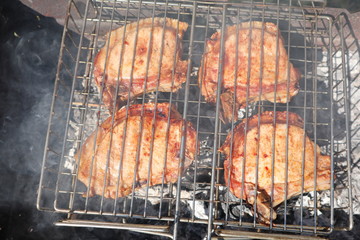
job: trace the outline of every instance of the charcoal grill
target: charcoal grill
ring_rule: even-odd
[[[69,226],[122,229],[175,238],[179,235],[178,226],[180,222],[204,224],[208,226],[208,240],[212,237],[289,238],[309,238],[328,234],[333,231],[350,230],[353,224],[350,167],[349,101],[343,27],[345,22],[342,16],[335,17],[322,14],[326,0],[296,1],[242,1],[238,2],[182,1],[98,0],[76,1],[70,0],[64,28],[48,129],[37,202],[38,209],[65,214],[63,220],[54,224],[61,226]],[[200,93],[197,82],[197,75],[206,41],[215,31],[241,22],[254,20],[274,22],[278,27],[285,41],[285,47],[289,55],[289,59],[302,73],[299,94],[286,104],[282,104],[260,101],[240,110],[240,117],[246,118],[266,110],[297,112],[305,121],[304,128],[313,141],[321,146],[322,152],[331,155],[332,171],[330,191],[303,193],[282,204],[277,210],[278,218],[269,226],[258,223],[255,216],[249,211],[245,202],[234,197],[227,191],[228,187],[223,180],[223,157],[217,151],[229,132],[234,129],[235,123],[225,124],[220,120],[220,104],[213,105],[206,103]],[[89,134],[97,130],[99,125],[110,114],[101,101],[102,93],[97,90],[93,77],[94,57],[107,40],[104,34],[126,24],[147,17],[171,17],[190,23],[183,41],[183,59],[189,59],[187,82],[178,93],[156,93],[144,94],[126,104],[150,102],[168,102],[176,104],[184,119],[192,122],[197,130],[200,152],[188,170],[178,178],[177,183],[146,188],[123,198],[112,200],[100,196],[90,197],[86,187],[77,181],[77,160],[74,155]],[[346,216],[346,221],[335,221],[338,214]],[[219,62],[220,70],[223,63]]]

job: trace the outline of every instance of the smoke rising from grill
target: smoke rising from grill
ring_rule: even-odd
[[[0,16],[3,20],[1,26],[1,84],[1,137],[0,141],[1,163],[0,169],[2,186],[0,193],[0,206],[1,214],[7,221],[1,222],[1,232],[6,236],[15,238],[30,237],[43,237],[52,226],[48,225],[58,217],[37,212],[35,208],[35,201],[37,192],[38,178],[40,173],[43,148],[47,122],[52,95],[52,88],[56,70],[56,60],[60,46],[61,26],[56,25],[54,20],[44,18],[36,19],[36,13],[25,9],[20,3],[6,4]],[[20,14],[22,17],[14,18]]]

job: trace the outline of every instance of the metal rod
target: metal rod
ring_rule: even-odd
[[[135,192],[137,175],[140,156],[140,150],[142,138],[143,121],[144,115],[144,109],[142,105],[141,111],[141,115],[140,113],[141,118],[138,126],[139,126],[138,136],[137,138],[136,157],[133,175],[132,191],[131,194],[130,207],[129,216],[133,216],[133,209]],[[141,14],[142,1],[140,1],[139,9],[137,17],[136,31],[136,35],[134,41],[134,48],[132,58],[132,64],[130,76],[130,86],[128,92],[128,97],[127,106],[129,106],[130,96],[130,92],[133,85],[133,73],[135,60],[137,45],[139,29],[139,22]]]
[[[251,38],[252,40],[252,33],[253,27],[252,29],[253,11],[253,7],[251,7],[250,12],[250,25],[248,43],[248,56],[247,77],[246,75],[247,80],[246,89],[246,106],[245,113],[244,140],[244,158],[242,162],[241,182],[245,184],[245,164],[247,157],[247,137],[248,125],[249,109],[250,83],[251,69],[252,43]],[[239,223],[241,227],[242,225],[242,220],[243,210],[244,202],[243,204],[244,192],[244,187],[241,188],[240,199],[240,214]]]
[[[167,5],[165,5],[165,10],[163,27],[160,54],[160,58],[158,66],[158,71],[156,89],[156,94],[155,99],[153,116],[152,121],[150,147],[150,153],[148,165],[148,169],[147,178],[148,180],[146,184],[146,188],[144,210],[144,217],[146,217],[147,206],[148,202],[148,193],[151,176],[152,161],[153,155],[153,151],[154,139],[156,119],[157,111],[158,93],[158,89],[161,73],[162,57],[165,32],[166,20]],[[145,95],[146,91],[148,78],[147,78],[150,60],[150,52],[152,49],[153,40],[152,42],[153,34],[154,23],[155,11],[156,1],[154,1],[154,4],[152,16],[152,22],[150,35],[147,54],[146,71],[143,91],[143,95],[142,108],[144,108],[145,99]],[[141,131],[140,134],[144,134]],[[166,152],[165,155],[166,157]]]
[[[320,237],[305,236],[297,235],[283,234],[269,233],[253,232],[234,230],[226,230],[220,229],[216,231],[216,234],[221,237],[227,239],[227,238],[232,239],[241,237],[241,236],[247,239],[249,238],[256,239],[301,239],[305,240],[314,239],[325,239]]]
[[[207,238],[210,240],[213,228],[212,223],[213,219],[212,218],[214,205],[215,177],[215,170],[217,157],[218,145],[218,137],[220,118],[220,99],[221,91],[223,76],[223,64],[224,48],[224,44],[226,20],[226,5],[223,5],[222,14],[221,38],[219,58],[218,65],[218,77],[217,88],[216,103],[216,107],[214,137],[213,155],[212,159],[211,182],[210,195],[209,212],[209,216],[207,234]]]
[[[307,96],[306,92],[307,88],[307,80],[308,82],[307,74],[305,74],[304,77],[304,92],[305,90],[304,97],[304,101],[303,105],[304,109],[303,118],[304,121],[303,126],[304,131],[303,134],[303,140],[302,138],[303,144],[301,170],[301,183],[300,204],[300,232],[303,232],[303,203],[304,185],[304,181],[305,175],[304,177],[305,169],[305,159],[306,139],[306,118],[307,114],[306,110],[307,102]],[[306,59],[307,61],[307,52],[305,49],[304,56],[305,61],[304,64],[304,71],[307,72],[307,64]],[[307,45],[307,38],[305,33],[304,40],[304,44],[306,48]],[[306,19],[304,15],[304,31],[306,28]]]
[[[349,90],[347,80],[348,82],[348,77],[346,73],[346,67],[345,69],[346,64],[345,53],[346,49],[344,36],[343,21],[343,16],[340,19],[340,34],[342,54],[341,60],[342,62],[343,86],[345,110],[345,118],[346,140],[346,156],[347,164],[348,190],[349,212],[349,225],[348,230],[351,230],[353,227],[353,213],[352,192],[351,167],[351,146],[350,148],[351,140],[350,118],[351,119],[350,113],[350,109]]]
[[[127,230],[142,233],[154,235],[167,237],[172,239],[172,235],[169,232],[169,226],[142,224],[119,223],[102,222],[86,220],[63,220],[61,221],[53,223],[57,226],[81,227],[90,227],[95,228],[110,229]]]
[[[284,200],[285,204],[284,209],[284,230],[286,230],[287,226],[287,207],[288,187],[288,180],[289,160],[289,153],[288,149],[289,145],[289,113],[288,115],[289,109],[289,100],[290,102],[289,95],[289,91],[287,91],[286,96],[286,110],[287,114],[286,115],[286,123],[287,129],[286,127],[286,132],[285,161],[285,179]],[[288,42],[287,53],[290,59],[290,39],[291,32],[290,34],[291,25],[289,20],[288,23],[288,32],[289,30],[288,37]],[[287,89],[289,89],[290,79],[290,62],[288,62],[287,65]],[[291,19],[291,8],[289,8],[289,19]],[[293,5],[291,0],[290,0],[289,2],[289,6]]]
[[[277,114],[276,110],[277,110],[276,98],[277,92],[277,88],[279,73],[279,44],[280,38],[279,17],[279,9],[277,9],[276,25],[278,29],[276,33],[276,40],[275,55],[276,61],[275,66],[274,97],[273,116],[273,120],[272,124],[273,128],[272,139],[272,143],[271,176],[271,183],[270,204],[270,222],[269,229],[272,229],[273,225],[273,217],[272,217],[274,209],[273,208],[275,181],[274,182],[275,174],[275,156],[277,152],[275,149],[276,143],[276,131],[277,125],[276,118]],[[287,179],[285,179],[285,190],[287,187]],[[285,209],[286,207],[286,198],[285,201]],[[288,123],[286,126],[288,130]],[[287,168],[285,165],[285,172]],[[277,2],[279,5],[279,0]],[[286,216],[286,213],[283,215]],[[290,1],[289,4],[290,6]],[[290,64],[289,62],[288,65]],[[287,93],[288,95],[288,90]]]
[[[257,199],[259,191],[259,160],[261,132],[261,116],[262,108],[261,104],[258,104],[257,121],[257,126],[256,155],[255,176],[255,197],[254,195],[255,200],[253,206],[254,210],[253,221],[253,226],[256,227],[257,223]],[[261,102],[262,100],[262,84],[263,80],[264,52],[264,20],[264,9],[261,16],[262,17],[261,36],[260,56],[260,60],[259,83],[259,92],[258,97],[259,95],[258,101]],[[251,56],[252,55],[250,55],[249,60]]]
[[[317,194],[316,190],[317,186],[317,169],[318,165],[317,148],[317,128],[316,126],[318,117],[317,116],[318,112],[314,110],[313,112],[314,132],[314,162],[314,186],[313,190],[314,198],[314,232],[316,235],[317,229],[316,230],[317,223]],[[313,75],[316,76],[317,74],[317,56],[318,50],[317,52],[318,47],[317,40],[317,36],[315,35],[313,40],[315,44],[314,48],[315,46],[314,52],[315,50],[313,62],[315,63],[313,66]],[[313,105],[316,109],[317,103],[317,82],[314,77],[313,80],[313,87],[314,91],[313,96]],[[318,23],[317,14],[315,16],[315,31],[317,31],[318,27]]]
[[[173,102],[173,92],[170,92],[169,101],[169,110],[168,108],[169,113],[167,121],[167,127],[166,131],[165,142],[166,142],[164,152],[165,150],[165,154],[163,162],[163,170],[161,183],[160,202],[158,218],[160,219],[161,217],[163,203],[163,199],[165,180],[165,174],[167,166],[167,157],[169,137],[171,120],[171,110]],[[177,53],[174,54],[173,63],[173,67],[171,75],[172,81],[171,85],[171,89],[173,88],[174,84],[174,78],[176,69]],[[176,35],[177,37],[179,33],[179,20],[177,23],[176,31]],[[176,37],[176,41],[175,45],[177,49],[180,43],[179,44],[179,39],[180,38]],[[178,9],[177,19],[180,19],[180,5]],[[172,204],[169,204],[169,208],[170,206]],[[169,212],[170,214],[170,209]]]
[[[116,190],[114,202],[113,214],[116,215],[117,201],[119,194],[120,180],[122,176],[121,170],[123,166],[123,162],[125,147],[125,142],[127,134],[127,130],[126,132],[127,127],[129,111],[129,107],[127,104],[125,112],[125,121],[122,134],[123,138],[121,149],[119,165],[118,166],[116,185]],[[117,84],[115,93],[115,97],[113,105],[113,112],[115,112],[115,106],[117,101],[119,88],[120,80],[122,76],[121,74],[123,61],[124,52],[125,38],[126,34],[127,26],[128,25],[124,24],[124,28],[122,37],[121,48],[121,52],[119,58],[119,62],[117,80]],[[125,17],[125,23],[127,22],[128,17],[130,0],[127,1],[126,9],[127,9]]]
[[[190,38],[189,51],[189,57],[187,69],[187,73],[185,87],[185,94],[184,101],[183,114],[182,118],[183,118],[182,130],[180,148],[180,152],[179,156],[180,160],[178,167],[178,178],[177,182],[176,201],[174,221],[174,231],[173,235],[174,239],[177,239],[179,221],[181,216],[180,215],[180,211],[181,189],[181,175],[185,158],[186,140],[187,124],[185,124],[187,120],[188,102],[189,96],[190,80],[192,61],[193,47],[194,33],[196,17],[196,13],[197,3],[194,1],[192,10],[193,12],[191,26]]]
[[[196,154],[194,162],[195,162],[194,171],[194,179],[193,184],[194,184],[192,209],[193,209],[191,218],[194,222],[195,218],[195,204],[196,186],[197,180],[198,160],[198,154]],[[200,132],[199,131],[201,115],[200,116],[201,104],[201,94],[199,94],[198,98],[197,109],[198,107],[197,113],[196,128],[197,132],[196,135],[196,148],[194,149],[199,149],[199,136]],[[207,10],[206,25],[205,29],[203,45],[204,45],[204,53],[206,53],[208,49],[207,50],[206,38],[208,34],[209,24],[209,18],[210,6],[208,6]],[[200,79],[199,88],[202,89],[203,85],[203,75],[199,76]]]
[[[230,187],[231,177],[232,165],[233,151],[234,131],[235,123],[234,119],[237,103],[237,90],[238,68],[238,59],[239,37],[239,27],[240,21],[239,19],[240,11],[238,8],[238,12],[236,26],[236,37],[235,44],[236,42],[235,51],[235,56],[234,83],[234,90],[233,105],[232,109],[231,126],[231,131],[229,160],[228,175],[223,177],[227,177],[227,186],[226,184],[227,190],[226,198],[225,217],[225,222],[227,222],[229,217],[228,215],[229,211],[229,205]]]
[[[330,104],[330,136],[335,136],[334,135],[334,98],[333,93],[334,89],[333,82],[333,76],[334,72],[333,67],[333,42],[330,38],[334,35],[333,34],[332,30],[334,22],[330,22],[329,25],[329,51],[328,55],[329,61],[329,82]],[[331,210],[330,215],[330,228],[333,229],[334,227],[334,173],[334,155],[332,154],[334,151],[334,138],[332,137],[330,139],[331,167],[330,186],[331,184],[330,195],[330,206]]]

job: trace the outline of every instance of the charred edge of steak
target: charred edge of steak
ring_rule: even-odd
[[[271,201],[271,197],[264,189],[256,188],[254,183],[250,183],[246,182],[243,184],[235,179],[234,178],[233,173],[231,176],[232,179],[230,183],[230,190],[236,197],[240,198],[242,197],[250,206],[253,213],[255,213],[255,204],[256,206],[256,215],[259,222],[269,226],[271,218],[273,220],[277,219],[277,214],[274,208],[277,207]],[[230,162],[225,163],[225,176],[229,170],[227,166]],[[244,187],[243,191],[239,193],[239,189],[243,188]],[[225,178],[225,182],[228,183],[227,178]],[[239,196],[242,195],[244,196]]]
[[[130,105],[127,110],[125,106],[123,107],[115,113],[114,125],[112,125],[112,118],[109,118],[102,123],[101,127],[105,130],[109,130],[114,127],[128,117],[133,116],[140,116],[143,112],[143,117],[147,116],[152,118],[154,116],[155,106],[156,108],[156,113],[155,118],[166,118],[170,115],[171,120],[181,120],[181,115],[176,109],[175,105],[167,103],[156,103],[158,104],[150,103],[144,103],[146,104],[140,104]],[[170,111],[168,110],[170,106]]]
[[[246,184],[248,189],[249,187],[253,190],[248,191],[247,199],[246,199],[248,203],[252,205],[252,210],[254,213],[255,209],[255,203],[256,205],[256,209],[257,219],[262,223],[268,225],[270,224],[270,219],[275,220],[277,217],[276,211],[272,208],[271,203],[271,198],[268,193],[264,190],[260,189],[256,192],[255,187],[253,184]]]
[[[221,105],[221,120],[225,123],[229,123],[232,121],[238,121],[238,110],[241,108],[245,108],[247,104],[251,103],[255,101],[259,98],[260,88],[258,87],[250,87],[236,86],[237,95],[235,100],[234,89],[225,89],[220,97]],[[277,91],[280,91],[284,89],[288,89],[288,92],[286,96],[287,100],[270,99],[264,96],[275,92],[275,85],[262,87],[262,98],[267,101],[285,103],[290,101],[292,97],[296,96],[300,88],[298,81],[291,81],[288,88],[288,83],[281,83],[276,86]],[[246,97],[247,95],[249,95],[247,100]]]

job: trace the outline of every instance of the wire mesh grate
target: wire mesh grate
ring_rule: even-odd
[[[350,229],[352,225],[351,192],[349,168],[348,108],[347,104],[344,47],[340,20],[320,14],[325,1],[246,1],[239,3],[188,1],[86,1],[84,5],[74,1],[69,2],[69,13],[65,26],[58,67],[39,190],[38,209],[74,214],[78,216],[95,215],[156,220],[175,222],[174,237],[176,234],[178,221],[208,224],[208,235],[214,231],[220,235],[228,229],[252,231],[256,230],[318,234]],[[255,102],[240,110],[240,118],[254,116],[265,111],[286,111],[296,113],[304,119],[303,127],[312,141],[319,145],[323,153],[331,155],[331,190],[319,192],[304,192],[280,205],[277,210],[278,218],[269,225],[259,223],[246,202],[231,195],[224,180],[224,156],[216,150],[224,143],[226,136],[236,127],[235,123],[225,124],[220,119],[220,103],[212,105],[206,102],[198,86],[198,73],[208,40],[213,33],[228,26],[251,21],[271,22],[278,26],[290,61],[302,74],[299,93],[288,103]],[[88,188],[78,181],[78,160],[74,158],[86,139],[111,114],[101,100],[103,92],[99,92],[94,80],[94,60],[97,53],[108,41],[106,34],[124,25],[149,17],[173,18],[190,24],[182,41],[182,59],[189,60],[186,84],[177,92],[171,93],[156,92],[144,94],[126,104],[171,102],[176,105],[183,118],[192,123],[197,132],[196,137],[200,151],[190,166],[175,183],[162,184],[137,191],[132,194],[114,200],[101,196],[90,197]],[[345,213],[347,217],[345,222],[340,223],[334,220],[336,215]],[[104,218],[99,227],[115,220]],[[85,221],[84,226],[93,226]],[[345,197],[348,202],[340,202]]]

